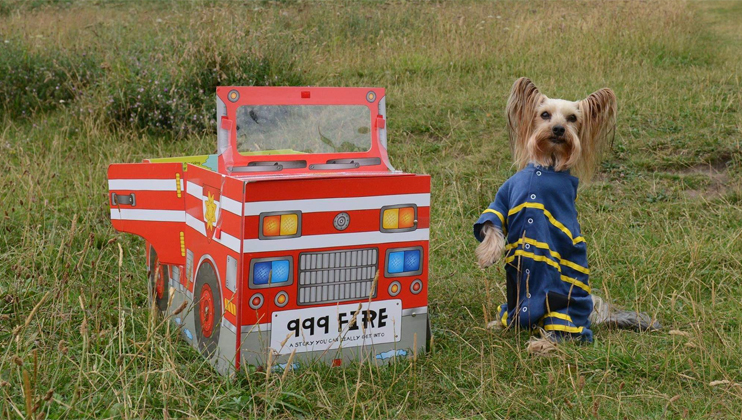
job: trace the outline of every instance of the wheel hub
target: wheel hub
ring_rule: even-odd
[[[199,314],[201,323],[202,335],[209,338],[212,334],[214,325],[214,303],[213,292],[208,284],[204,284],[201,290],[200,305],[200,312]]]
[[[165,284],[164,273],[162,267],[159,262],[156,264],[155,281],[155,292],[158,300],[162,299],[165,291]]]

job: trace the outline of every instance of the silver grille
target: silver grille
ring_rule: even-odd
[[[365,249],[341,251],[333,251],[299,254],[299,265],[298,304],[311,304],[361,299],[368,298],[372,284],[378,265],[378,249]]]

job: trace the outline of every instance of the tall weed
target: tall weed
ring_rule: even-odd
[[[8,41],[0,44],[0,114],[14,118],[31,116],[40,111],[46,111],[63,106],[78,97],[100,74],[100,70],[93,58],[85,53],[81,54],[71,50],[49,48],[32,51],[22,44]]]
[[[211,45],[199,45],[194,52],[181,56],[157,50],[142,54],[134,54],[118,62],[95,89],[91,91],[85,105],[79,108],[83,114],[91,109],[98,109],[97,114],[108,124],[115,128],[181,137],[191,134],[199,134],[215,130],[215,89],[219,85],[263,86],[300,85],[305,83],[290,56],[269,51],[242,51]]]

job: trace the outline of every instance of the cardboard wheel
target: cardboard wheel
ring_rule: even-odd
[[[151,292],[151,299],[155,300],[155,305],[161,315],[167,311],[169,296],[169,268],[167,265],[161,264],[154,248],[150,248],[150,263],[149,284]]]
[[[222,313],[222,303],[220,289],[217,280],[217,276],[213,265],[208,261],[204,261],[204,263],[199,267],[195,283],[195,331],[200,352],[207,356],[211,356],[217,349],[219,340],[220,324]]]

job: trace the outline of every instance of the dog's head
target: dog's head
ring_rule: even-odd
[[[597,91],[580,101],[575,102],[558,99],[551,99],[540,93],[537,87],[528,78],[520,78],[513,85],[507,105],[508,124],[511,147],[515,161],[519,169],[532,162],[547,166],[552,166],[557,170],[573,169],[576,175],[582,179],[587,180],[591,178],[608,138],[615,126],[617,104],[615,95],[611,89],[605,88]]]

